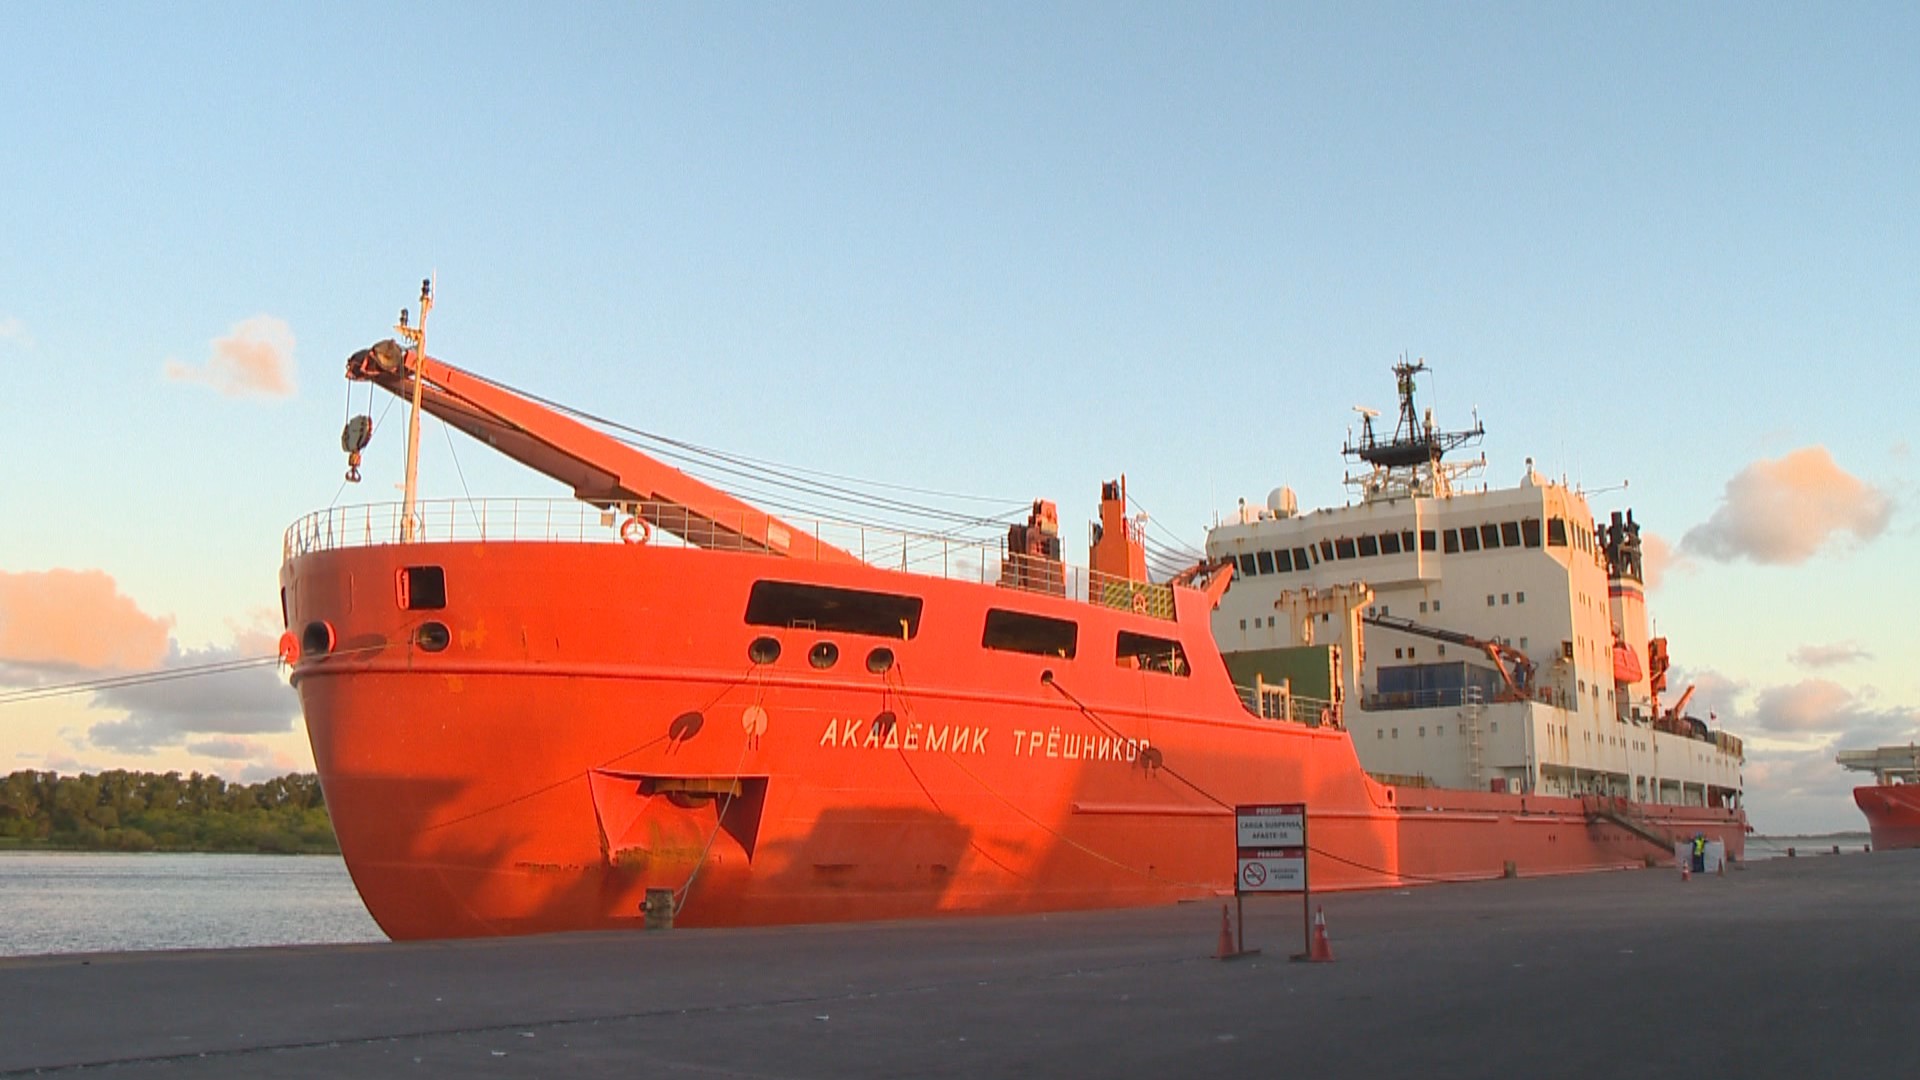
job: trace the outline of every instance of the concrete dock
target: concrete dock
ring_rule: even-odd
[[[0,959],[0,1076],[107,1072],[130,1077],[643,1076],[797,1077],[1008,1076],[1185,1077],[1734,1077],[1893,1076],[1920,1074],[1920,851],[1772,860],[1684,883],[1669,869],[1325,896],[1334,963],[1289,963],[1303,932],[1297,898],[1248,898],[1246,939],[1262,956],[1216,961],[1221,902],[1122,912],[722,931],[573,935],[526,939]]]

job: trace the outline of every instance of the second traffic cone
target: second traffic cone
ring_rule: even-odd
[[[1222,905],[1222,922],[1216,959],[1229,959],[1238,954],[1234,942],[1228,906]]]
[[[1334,958],[1331,951],[1330,942],[1327,935],[1326,922],[1323,908],[1317,907],[1313,923],[1313,933],[1309,948],[1308,958],[1309,962],[1332,962]]]

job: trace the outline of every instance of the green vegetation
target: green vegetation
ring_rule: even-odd
[[[17,771],[0,782],[0,849],[32,848],[124,851],[303,853],[339,853],[316,775],[290,774],[253,785],[229,784],[217,776],[142,773],[116,770],[94,775],[61,776],[53,772]]]

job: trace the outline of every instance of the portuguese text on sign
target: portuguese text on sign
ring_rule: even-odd
[[[1238,859],[1238,891],[1245,893],[1272,892],[1292,893],[1305,892],[1307,885],[1305,849],[1297,849],[1243,851]]]
[[[1305,804],[1276,804],[1236,807],[1237,838],[1236,845],[1240,849],[1256,848],[1300,847],[1305,845],[1304,835],[1306,815]]]
[[[1297,803],[1284,804],[1244,805],[1236,806],[1236,894],[1259,893],[1309,893],[1307,869],[1306,805]]]

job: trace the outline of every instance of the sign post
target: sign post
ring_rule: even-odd
[[[1303,895],[1303,917],[1306,921],[1306,941],[1311,942],[1310,909],[1310,888],[1307,871],[1307,808],[1305,803],[1243,805],[1235,807],[1237,860],[1235,882],[1236,908],[1240,917],[1239,948],[1244,954],[1244,896],[1249,893],[1299,893]]]

